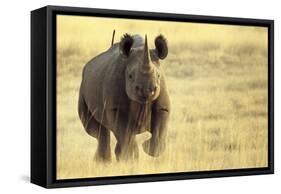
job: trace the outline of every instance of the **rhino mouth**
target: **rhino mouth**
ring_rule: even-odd
[[[146,97],[139,97],[139,98],[141,102],[146,104],[147,103],[151,100],[150,99]]]
[[[141,96],[137,96],[135,99],[135,101],[143,105],[147,104],[153,101],[154,100],[154,96],[149,97]]]
[[[155,94],[154,96],[142,96],[135,93],[131,94],[133,93],[127,93],[128,98],[133,101],[139,103],[141,105],[145,105],[155,100],[156,98]]]

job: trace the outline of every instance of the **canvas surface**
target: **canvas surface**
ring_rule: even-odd
[[[267,167],[268,133],[268,52],[268,33],[267,28],[263,27],[205,24],[176,22],[90,17],[70,16],[57,16],[57,153],[57,179],[64,179],[159,173],[201,171],[263,167]],[[169,47],[169,53],[167,58],[160,63],[165,72],[168,91],[171,99],[171,112],[167,134],[167,148],[161,156],[156,158],[149,156],[142,151],[141,143],[150,137],[148,132],[137,136],[137,140],[140,150],[140,155],[138,161],[117,162],[114,157],[114,148],[112,152],[112,162],[107,164],[97,163],[94,159],[97,144],[97,140],[86,133],[79,118],[77,109],[79,90],[82,77],[82,69],[89,60],[108,49],[111,44],[112,30],[116,29],[115,42],[118,42],[123,33],[138,34],[144,37],[147,33],[149,46],[154,47],[154,38],[161,33],[166,37]],[[116,142],[112,134],[111,144],[113,149]]]

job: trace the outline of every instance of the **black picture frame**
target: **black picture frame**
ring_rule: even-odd
[[[160,181],[202,178],[223,177],[248,175],[269,174],[274,174],[274,20],[252,19],[225,17],[190,15],[163,13],[128,11],[100,9],[54,6],[47,6],[31,12],[31,182],[38,185],[48,188],[95,185],[108,184],[132,183],[137,182]],[[242,25],[259,26],[268,27],[268,131],[268,167],[264,168],[256,168],[225,170],[175,173],[140,175],[106,177],[59,180],[56,179],[56,83],[56,14],[72,15],[110,17],[123,18],[188,22],[205,23]]]

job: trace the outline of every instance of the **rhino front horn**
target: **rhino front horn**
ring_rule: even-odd
[[[147,35],[145,35],[144,51],[144,57],[143,70],[148,71],[151,69],[150,64],[150,55],[148,47],[147,39]]]

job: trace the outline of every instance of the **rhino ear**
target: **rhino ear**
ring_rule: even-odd
[[[131,49],[134,41],[131,35],[130,35],[126,33],[121,39],[119,47],[120,51],[121,54],[126,56],[127,58],[130,55]]]
[[[156,37],[154,42],[155,44],[156,49],[155,49],[156,51],[156,55],[157,53],[158,58],[163,59],[165,59],[167,57],[168,53],[168,47],[167,42],[164,36],[160,34],[160,35]]]

